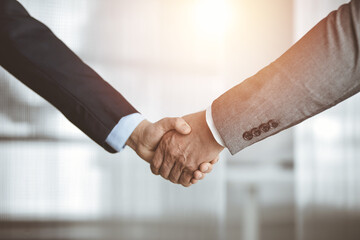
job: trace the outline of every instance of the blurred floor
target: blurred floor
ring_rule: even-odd
[[[124,239],[128,240],[149,239],[293,239],[295,224],[293,169],[286,162],[278,165],[231,161],[220,163],[219,168],[205,182],[193,187],[195,189],[173,189],[171,183],[159,182],[163,195],[154,198],[163,202],[159,205],[155,204],[152,195],[152,183],[141,183],[144,177],[137,181],[130,189],[122,187],[129,182],[129,178],[119,179],[123,177],[120,166],[115,163],[116,157],[105,153],[101,154],[93,152],[94,145],[81,141],[65,142],[41,141],[31,142],[18,140],[11,142],[6,140],[0,144],[1,160],[1,203],[0,239]],[[144,173],[148,170],[148,166],[139,161],[137,169],[143,169]],[[111,177],[112,173],[107,170],[114,169],[116,176]],[[132,156],[133,152],[125,152],[121,154]],[[144,188],[150,189],[149,193],[144,193]],[[78,156],[70,162],[69,157]],[[136,211],[130,209],[140,205]],[[224,180],[225,168],[228,169]],[[149,173],[149,178],[153,180],[153,176]],[[137,201],[137,205],[128,201]]]

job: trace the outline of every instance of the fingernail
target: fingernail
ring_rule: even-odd
[[[184,123],[182,126],[183,130],[187,131],[190,130],[190,126],[189,125]]]
[[[207,171],[209,168],[207,165],[204,169],[204,171]]]

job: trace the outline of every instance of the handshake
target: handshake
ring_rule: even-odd
[[[219,154],[224,148],[215,139],[207,124],[206,119],[205,110],[179,118],[166,118],[154,123],[144,120],[135,129],[125,144],[130,146],[141,158],[150,163],[151,170],[153,174],[160,175],[173,183],[180,184],[186,187],[196,183],[199,180],[204,178],[205,174],[211,172],[213,165],[219,160]]]
[[[244,148],[297,124],[335,105],[360,91],[359,41],[360,37],[360,1],[351,1],[329,15],[279,58],[256,74],[226,92],[214,101],[212,105],[220,131],[214,125],[211,109],[179,118],[165,118],[153,124],[141,118],[122,128],[120,122],[136,114],[136,109],[120,94],[106,82],[93,70],[83,62],[43,24],[32,17],[18,1],[2,0],[0,4],[0,65],[56,107],[72,122],[92,139],[107,150],[113,152],[121,150],[126,142],[142,158],[150,163],[152,172],[173,182],[188,186],[203,178],[211,170],[224,146],[223,138],[231,154],[235,154]]]

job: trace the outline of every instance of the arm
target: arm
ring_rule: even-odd
[[[118,121],[124,116],[137,112],[135,108],[119,93],[78,57],[43,24],[30,16],[19,2],[12,0],[1,0],[0,5],[0,64],[8,71],[29,87],[43,97],[58,109],[73,123],[92,139],[108,151],[115,152],[113,148],[108,145],[105,140]]]
[[[329,108],[360,91],[360,57],[359,53],[360,25],[360,1],[353,1],[348,4],[343,5],[338,10],[331,13],[320,22],[299,41],[278,59],[255,75],[225,93],[212,103],[212,116],[216,127],[227,148],[234,154],[246,147],[292,126],[312,116]]]

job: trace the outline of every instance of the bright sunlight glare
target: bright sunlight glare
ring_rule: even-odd
[[[195,2],[194,13],[195,21],[197,28],[197,30],[207,34],[221,36],[226,32],[229,26],[231,19],[232,12],[228,2],[225,0],[199,0]]]

